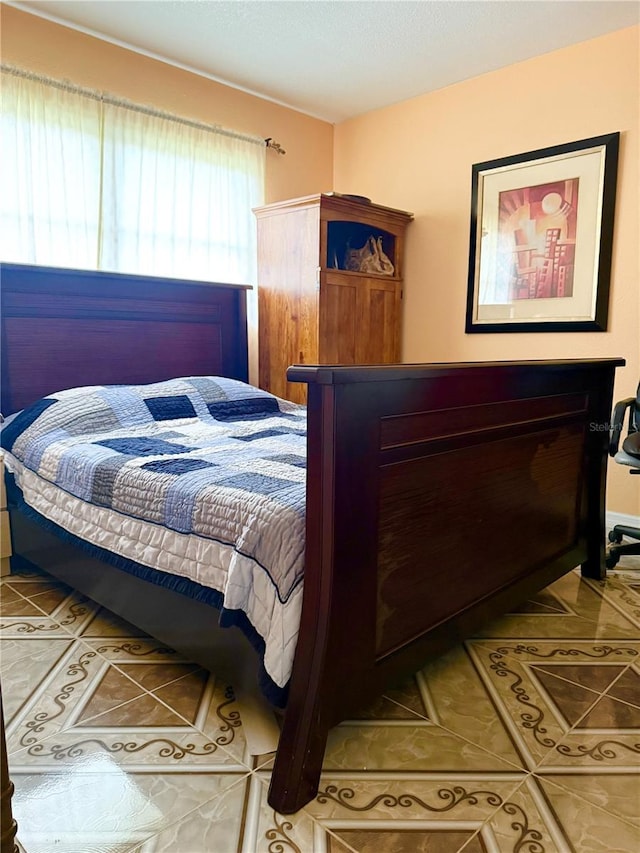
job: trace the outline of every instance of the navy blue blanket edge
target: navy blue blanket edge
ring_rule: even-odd
[[[289,690],[288,684],[281,688],[270,677],[264,667],[265,644],[263,639],[255,629],[244,612],[240,610],[222,609],[222,595],[219,591],[202,585],[189,579],[154,569],[123,557],[80,538],[43,516],[27,504],[13,474],[7,473],[5,477],[8,504],[15,507],[26,516],[59,538],[81,549],[84,553],[148,582],[165,588],[210,606],[219,612],[218,624],[222,627],[238,626],[259,656],[259,686],[266,699],[275,707],[281,709],[285,708]]]

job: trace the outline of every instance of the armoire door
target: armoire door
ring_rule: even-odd
[[[350,273],[346,276],[333,271],[322,276],[319,305],[319,350],[321,363],[350,364],[362,364],[391,363],[400,361],[399,344],[400,340],[399,329],[401,284],[396,281]]]

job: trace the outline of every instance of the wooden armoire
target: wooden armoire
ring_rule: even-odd
[[[404,239],[412,214],[371,203],[359,197],[327,193],[289,200],[256,208],[258,240],[259,357],[259,385],[265,390],[295,402],[306,403],[306,386],[286,381],[286,368],[293,364],[374,364],[399,362]],[[353,251],[375,245],[383,250],[386,272],[361,272],[346,268],[355,266]]]

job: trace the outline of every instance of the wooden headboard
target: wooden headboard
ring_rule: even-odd
[[[26,406],[43,396],[71,387],[101,384],[142,384],[189,375],[221,375],[247,381],[248,366],[246,312],[246,285],[216,284],[146,276],[11,264],[1,264],[2,412],[5,416]]]

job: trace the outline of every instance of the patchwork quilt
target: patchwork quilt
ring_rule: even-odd
[[[306,458],[306,410],[246,384],[220,377],[189,377],[143,386],[99,386],[71,389],[50,396],[19,413],[1,432],[8,467],[14,474],[26,503],[41,515],[85,541],[144,566],[191,580],[219,592],[223,623],[244,622],[234,617],[241,611],[264,642],[264,667],[270,679],[281,689],[289,680],[300,617],[304,552]]]

